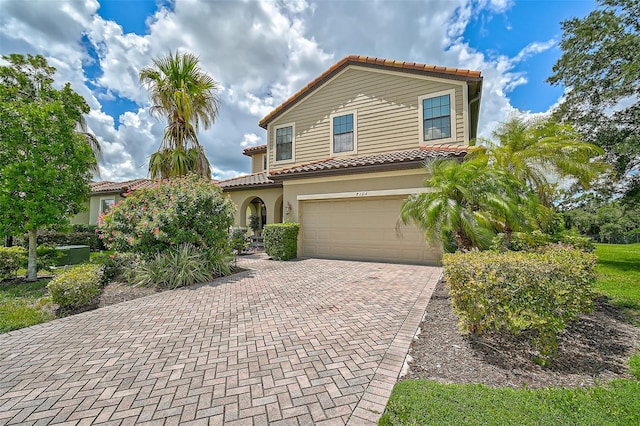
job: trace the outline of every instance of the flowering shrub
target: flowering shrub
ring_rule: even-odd
[[[220,189],[207,181],[192,175],[187,177],[161,181],[150,188],[139,189],[128,195],[105,214],[99,217],[97,231],[100,237],[109,248],[121,252],[133,252],[147,254],[153,254],[185,244],[189,244],[195,247],[208,248],[219,250],[228,250],[228,228],[232,225],[235,209],[231,201],[223,195]]]

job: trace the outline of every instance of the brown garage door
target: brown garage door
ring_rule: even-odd
[[[426,245],[422,232],[411,226],[402,225],[397,229],[398,219],[403,197],[373,197],[369,198],[311,201],[303,201],[302,206],[301,228],[302,240],[302,256],[313,257],[405,263],[420,264],[439,264],[441,260],[441,250]]]

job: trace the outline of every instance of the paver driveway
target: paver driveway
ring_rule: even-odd
[[[204,285],[163,293],[0,335],[0,424],[100,423],[203,424],[366,424],[376,422],[382,412],[427,303],[441,272],[440,268],[312,259],[284,262],[267,261],[263,254],[242,258],[242,266],[251,270]]]

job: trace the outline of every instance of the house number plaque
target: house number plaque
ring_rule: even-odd
[[[367,196],[367,192],[366,191],[362,191],[360,192],[356,192],[356,196]]]

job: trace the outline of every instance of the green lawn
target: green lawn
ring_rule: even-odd
[[[611,303],[622,308],[636,319],[640,321],[640,244],[620,245],[597,244],[596,251],[598,258],[597,270],[599,278],[596,284],[597,289],[609,298]]]
[[[639,380],[615,380],[604,386],[597,386],[586,389],[554,388],[536,390],[501,388],[496,389],[481,385],[445,385],[423,380],[409,380],[398,383],[394,389],[384,414],[380,421],[381,425],[543,425],[575,424],[586,425],[640,425],[640,353],[630,358],[631,373]],[[596,250],[598,261],[597,271],[599,276],[595,287],[608,298],[612,304],[623,309],[636,319],[640,318],[640,244],[626,245],[614,245],[598,244]]]
[[[55,318],[50,300],[47,296],[47,291],[46,286],[49,280],[41,280],[33,283],[7,284],[0,284],[0,332],[6,332],[17,329],[48,321]]]
[[[408,380],[399,383],[395,386],[386,410],[379,423],[381,425],[636,425],[640,424],[640,381],[630,380],[614,380],[608,386],[583,389],[553,388],[536,390],[500,388],[496,389],[481,385],[445,385],[423,380]]]

